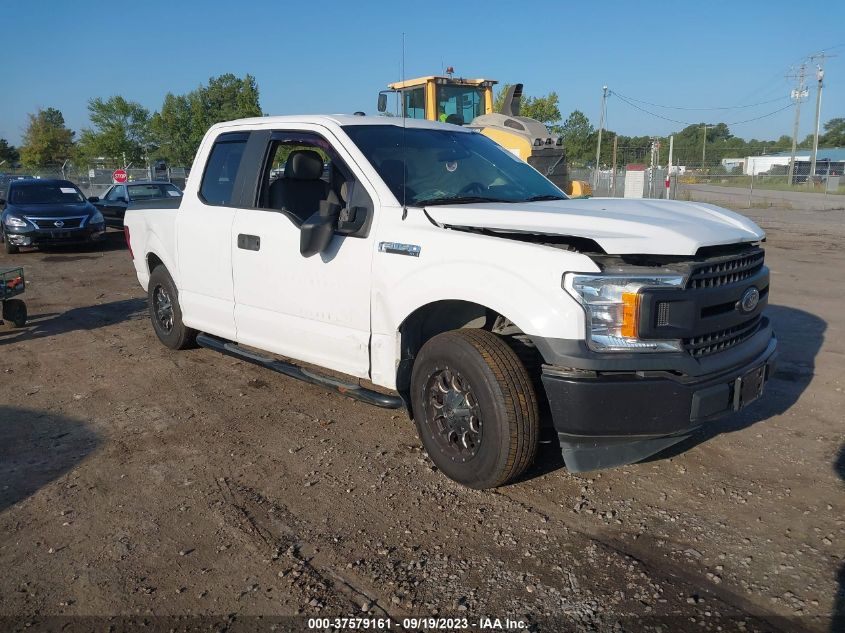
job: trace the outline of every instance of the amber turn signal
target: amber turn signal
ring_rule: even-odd
[[[641,294],[634,292],[626,292],[622,294],[622,323],[620,331],[621,336],[629,338],[636,338],[638,335],[638,328]]]

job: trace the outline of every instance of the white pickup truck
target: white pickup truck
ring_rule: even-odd
[[[148,293],[152,326],[163,344],[177,350],[198,344],[384,407],[406,407],[433,462],[450,478],[477,489],[498,486],[517,479],[535,458],[541,423],[553,424],[568,469],[582,471],[636,462],[690,436],[716,417],[735,411],[759,397],[775,363],[777,343],[765,314],[770,280],[761,246],[765,233],[746,217],[706,204],[658,200],[570,199],[535,170],[475,130],[426,121],[339,115],[255,118],[214,125],[204,136],[182,198],[158,207],[129,209],[124,221],[138,279]]]

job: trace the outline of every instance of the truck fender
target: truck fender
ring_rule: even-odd
[[[490,310],[508,319],[525,334],[562,338],[583,338],[584,326],[584,311],[561,287],[561,271],[543,272],[534,279],[527,279],[502,266],[491,264],[466,266],[462,271],[460,283],[450,287],[444,283],[453,278],[454,262],[431,266],[403,277],[400,282],[388,288],[376,286],[373,290],[373,330],[371,352],[372,382],[391,388],[396,388],[397,376],[403,356],[401,337],[401,329],[411,316],[428,307],[445,301],[473,304]]]
[[[177,287],[180,288],[179,272],[175,262],[168,253],[161,240],[151,227],[148,227],[148,234],[146,243],[144,246],[143,254],[139,254],[144,259],[136,258],[135,265],[139,280],[143,288],[147,290],[150,275],[152,271],[159,263],[164,265]]]

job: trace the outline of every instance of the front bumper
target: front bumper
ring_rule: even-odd
[[[574,473],[627,464],[642,460],[689,437],[709,422],[746,406],[761,396],[765,384],[773,373],[778,354],[776,338],[771,333],[764,350],[755,356],[729,368],[709,374],[693,376],[663,371],[586,371],[546,365],[543,370],[542,379],[567,468]]]
[[[56,245],[93,242],[101,239],[105,232],[105,224],[92,224],[81,228],[48,230],[27,228],[23,229],[7,227],[4,228],[5,238],[12,244],[18,246]]]

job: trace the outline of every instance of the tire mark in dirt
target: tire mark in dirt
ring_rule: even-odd
[[[359,612],[362,604],[367,603],[370,607],[366,615],[395,618],[385,607],[388,601],[358,576],[339,571],[336,563],[323,550],[298,536],[303,531],[297,527],[298,521],[284,505],[271,500],[252,488],[235,484],[227,477],[216,477],[214,482],[218,492],[218,510],[228,525],[243,534],[248,545],[258,552],[271,551],[273,558],[279,558],[283,552],[295,561],[293,572],[300,572],[296,584],[302,589],[306,579],[318,587],[322,585],[327,593],[333,590],[337,597],[352,604],[338,605],[346,612],[354,613]]]
[[[626,541],[610,534],[607,530],[591,528],[580,524],[573,524],[561,518],[557,517],[574,534],[594,543],[608,553],[635,561],[654,578],[660,580],[667,580],[676,585],[680,583],[686,586],[691,593],[702,594],[709,599],[719,601],[750,620],[755,620],[763,626],[763,630],[785,633],[794,633],[798,631],[814,632],[815,629],[800,626],[793,618],[788,623],[788,628],[784,628],[783,615],[771,612],[769,608],[728,589],[717,585],[702,575],[679,565],[662,559],[655,555],[656,548]],[[519,498],[517,491],[509,489],[507,491],[497,490],[495,494],[527,511],[549,519],[549,514],[536,507],[528,500]]]

